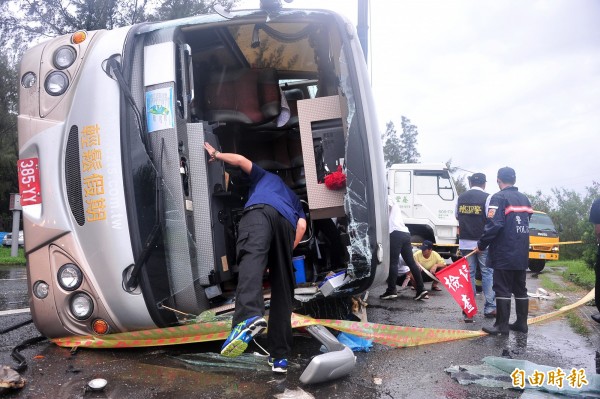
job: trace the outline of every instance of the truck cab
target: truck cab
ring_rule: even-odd
[[[411,234],[413,243],[420,243],[424,240],[431,240],[436,247],[436,251],[446,258],[456,256],[458,223],[455,214],[456,209],[457,193],[449,172],[446,166],[442,163],[409,163],[405,164],[393,164],[388,171],[388,194],[393,197],[402,211],[405,223]]]
[[[530,235],[529,256],[529,269],[534,272],[540,273],[544,268],[547,260],[559,260],[559,234],[552,220],[548,214],[540,211],[534,211],[530,219],[529,226]]]

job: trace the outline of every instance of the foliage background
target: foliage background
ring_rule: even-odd
[[[206,13],[215,5],[222,5],[227,11],[240,0],[0,0],[0,32],[2,39],[0,46],[0,231],[6,231],[12,227],[12,216],[8,208],[10,194],[18,191],[16,168],[18,156],[17,123],[17,93],[19,81],[17,67],[20,56],[28,46],[49,38],[79,30],[111,29],[145,21],[166,20]],[[577,259],[582,257],[589,265],[593,261],[596,249],[592,227],[588,220],[590,206],[593,200],[600,197],[600,184],[594,180],[584,193],[579,193],[567,188],[553,188],[550,193],[537,192],[528,195],[535,209],[547,212],[561,229],[561,241],[584,241],[584,245],[567,245],[561,247],[561,259]],[[382,135],[386,165],[397,163],[419,162],[418,141],[418,129],[407,117],[403,116],[400,136],[391,120],[387,123],[386,130]],[[457,175],[460,168],[453,166],[451,158],[446,163],[452,174],[459,193],[467,189],[464,175]],[[439,143],[425,143],[425,145],[444,145]]]

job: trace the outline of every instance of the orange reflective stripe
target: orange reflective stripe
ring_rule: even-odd
[[[512,212],[516,212],[518,213],[520,212],[533,213],[533,211],[531,207],[527,206],[509,206],[505,208],[505,215],[506,215]]]

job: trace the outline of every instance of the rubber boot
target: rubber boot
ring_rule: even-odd
[[[515,305],[517,318],[515,322],[510,324],[509,325],[510,330],[526,333],[528,332],[528,326],[527,322],[528,312],[529,298],[515,298]]]
[[[496,321],[492,327],[483,327],[482,330],[487,333],[491,335],[497,335],[501,334],[505,335],[509,334],[509,321],[511,305],[511,298],[496,297]]]

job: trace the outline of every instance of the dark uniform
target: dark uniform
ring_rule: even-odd
[[[458,197],[456,211],[460,231],[459,248],[463,256],[469,253],[476,247],[478,239],[482,236],[487,221],[487,217],[485,209],[486,203],[489,196],[480,186],[476,185],[469,190],[463,193]],[[476,291],[476,280],[477,270],[479,269],[481,276],[482,287],[485,298],[484,313],[485,317],[495,317],[496,310],[495,297],[492,285],[493,283],[493,270],[487,266],[487,251],[481,251],[466,258],[469,264],[471,283],[474,295]],[[469,180],[472,183],[485,185],[485,175],[479,173],[472,176]],[[466,318],[466,322],[472,321]]]
[[[253,163],[249,178],[251,185],[248,200],[238,227],[237,250],[237,259],[239,267],[238,283],[236,293],[236,305],[232,323],[234,327],[239,323],[252,317],[265,315],[262,287],[262,280],[265,269],[269,264],[269,276],[271,288],[271,298],[268,325],[269,354],[276,359],[286,358],[291,349],[292,341],[291,312],[295,281],[292,256],[297,220],[306,217],[298,198],[279,177],[262,169]]]
[[[595,277],[596,275],[595,284],[595,303],[598,310],[600,311],[600,244],[597,247],[597,255],[595,265]],[[589,217],[589,221],[595,225],[600,224],[600,199],[596,199],[592,204]],[[591,317],[596,321],[600,323],[600,315]]]
[[[511,299],[511,293],[515,296],[517,315],[517,321],[510,328],[517,331],[527,332],[528,299],[526,285],[526,272],[528,265],[529,243],[529,218],[533,212],[529,199],[514,186],[508,186],[491,197],[488,212],[488,220],[483,233],[477,245],[480,250],[485,250],[489,245],[487,265],[494,269],[493,286],[496,296],[497,314],[494,329],[484,329],[484,331],[495,334],[500,333],[507,334],[509,329],[508,320],[510,315]]]

